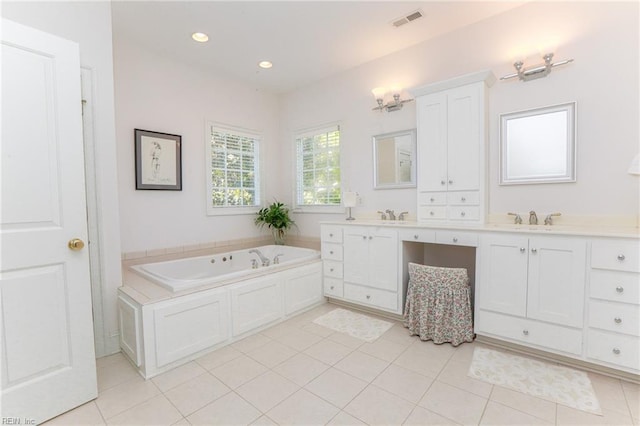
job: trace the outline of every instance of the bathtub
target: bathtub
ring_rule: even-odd
[[[162,262],[142,264],[130,267],[133,271],[151,281],[173,292],[178,292],[204,286],[220,285],[289,268],[315,260],[320,259],[320,252],[315,250],[288,246],[270,245],[250,249],[240,250],[217,254]],[[262,266],[262,262],[257,254],[248,252],[258,249],[270,262],[269,266]],[[278,263],[273,262],[277,255]],[[257,263],[258,267],[254,269],[253,265]]]

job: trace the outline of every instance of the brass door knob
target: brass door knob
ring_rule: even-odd
[[[69,249],[76,251],[78,251],[84,248],[85,244],[84,243],[81,239],[76,238],[69,240],[68,245]]]

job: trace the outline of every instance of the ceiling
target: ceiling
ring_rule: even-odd
[[[134,43],[183,63],[204,68],[218,74],[241,81],[257,89],[277,93],[287,92],[446,33],[520,6],[523,1],[426,1],[418,2],[388,1],[226,1],[181,1],[175,2],[153,1],[112,1],[112,12],[114,39],[121,43]],[[397,28],[390,23],[419,9],[425,16]],[[208,43],[196,43],[190,38],[193,32],[203,32],[209,35]],[[260,69],[257,65],[262,59],[273,62],[273,68],[266,70]]]

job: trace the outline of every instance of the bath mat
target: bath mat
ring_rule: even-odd
[[[483,348],[475,348],[468,376],[480,380],[508,388],[530,395],[553,401],[566,406],[594,414],[602,415],[599,403],[587,374],[570,368],[550,364],[532,359]]]
[[[392,323],[374,318],[347,310],[338,308],[331,311],[323,316],[316,318],[313,322],[317,324],[334,330],[340,332],[348,334],[356,338],[370,342],[374,341],[390,328],[394,325]]]

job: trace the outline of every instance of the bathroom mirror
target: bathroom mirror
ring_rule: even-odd
[[[576,102],[505,114],[501,114],[500,139],[500,185],[523,184],[576,182],[575,168],[576,136]]]
[[[404,188],[416,186],[416,133],[415,129],[406,130],[379,135],[373,137],[374,171],[374,189]]]

